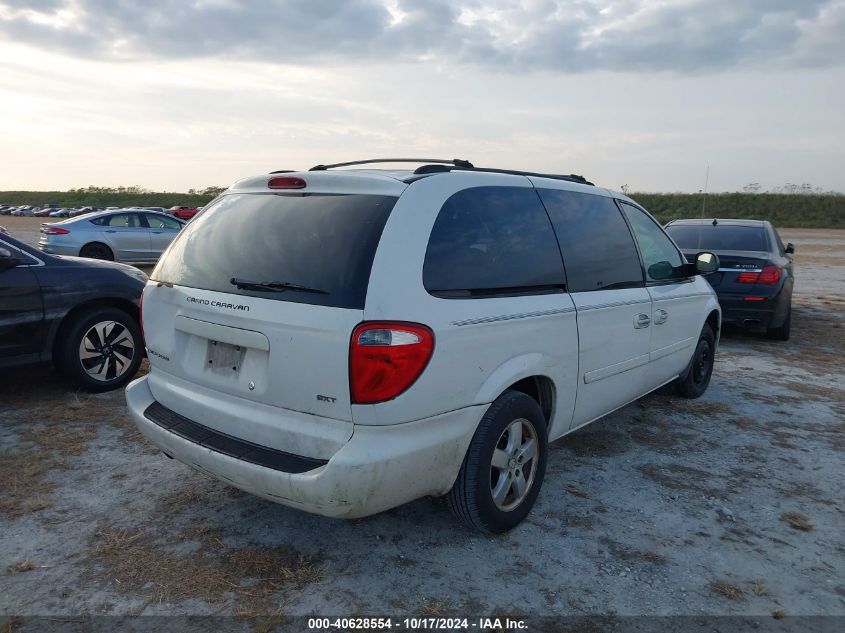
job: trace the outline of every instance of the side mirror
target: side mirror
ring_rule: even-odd
[[[15,267],[21,263],[19,259],[10,249],[0,246],[0,272],[2,272]]]
[[[787,243],[786,247],[785,248],[785,252],[788,254],[794,254],[795,252],[795,247],[793,243]]]
[[[695,264],[695,270],[697,274],[706,275],[718,271],[720,264],[719,258],[716,254],[708,252],[701,252],[696,255]]]
[[[672,265],[667,261],[662,261],[652,264],[648,269],[648,274],[651,279],[658,280],[663,280],[671,278],[674,272]]]

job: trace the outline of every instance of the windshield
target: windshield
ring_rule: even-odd
[[[768,246],[765,230],[762,226],[746,226],[717,224],[693,225],[679,225],[666,226],[666,232],[670,235],[680,248],[684,250],[748,251],[768,252]]]
[[[398,198],[378,195],[285,194],[236,194],[223,196],[188,223],[161,259],[150,276],[152,280],[195,288],[277,300],[345,308],[363,309],[374,254],[388,216]],[[293,286],[318,289],[322,292],[298,292]],[[249,281],[241,285],[233,284],[232,279]]]

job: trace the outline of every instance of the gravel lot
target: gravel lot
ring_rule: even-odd
[[[194,472],[154,450],[136,432],[126,416],[122,392],[93,396],[69,390],[47,369],[0,373],[0,614],[52,616],[162,614],[241,615],[480,615],[514,613],[549,615],[845,615],[845,370],[845,231],[784,230],[784,238],[796,244],[797,279],[792,341],[780,344],[734,330],[724,332],[710,391],[696,402],[657,392],[554,444],[540,500],[526,523],[505,536],[489,538],[461,529],[440,500],[425,499],[368,519],[347,522],[308,515],[252,497]],[[34,243],[40,218],[2,218],[0,224]]]

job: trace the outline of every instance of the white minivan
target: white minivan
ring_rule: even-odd
[[[188,224],[160,259],[144,292],[141,311],[151,372],[127,386],[128,407],[141,432],[167,455],[234,486],[279,503],[327,516],[361,518],[424,496],[446,496],[454,515],[474,528],[498,533],[516,526],[531,510],[543,481],[549,443],[670,382],[681,396],[696,398],[706,390],[712,372],[721,319],[717,298],[703,275],[718,269],[718,257],[702,252],[689,264],[658,223],[631,199],[576,177],[477,168],[465,161],[412,161],[426,163],[414,170],[337,169],[376,161],[322,165],[305,172],[276,172],[243,180],[230,187]]]

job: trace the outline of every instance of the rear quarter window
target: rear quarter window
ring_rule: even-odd
[[[373,195],[302,194],[236,194],[223,196],[185,226],[152,272],[151,279],[189,287],[276,300],[363,310],[374,254],[386,221],[396,201],[397,197]],[[288,290],[281,292],[238,288],[230,282],[234,278],[251,281],[291,283],[323,291],[322,293]]]
[[[474,297],[561,291],[566,281],[563,266],[550,221],[534,190],[529,188],[488,186],[465,189],[451,196],[441,208],[431,233],[424,262],[423,278],[425,289],[433,295],[449,298]]]

